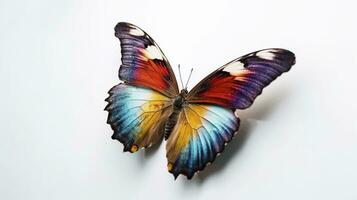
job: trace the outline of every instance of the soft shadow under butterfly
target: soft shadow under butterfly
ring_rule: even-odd
[[[284,72],[288,71],[295,62],[295,57],[293,53],[287,50],[278,48],[265,49],[251,53],[236,59],[222,66],[202,80],[189,93],[185,87],[180,91],[178,87],[174,73],[166,57],[153,39],[141,29],[132,24],[121,22],[115,26],[115,36],[119,39],[121,44],[122,64],[119,70],[119,77],[123,82],[110,89],[109,96],[106,100],[108,104],[105,109],[109,112],[107,123],[111,125],[114,132],[112,138],[120,141],[124,146],[124,151],[135,152],[142,148],[148,147],[165,137],[168,163],[168,171],[173,174],[176,179],[179,174],[186,175],[189,180],[194,174],[215,160],[216,156],[223,151],[226,144],[231,140],[238,130],[240,121],[234,110],[248,108],[265,87]]]

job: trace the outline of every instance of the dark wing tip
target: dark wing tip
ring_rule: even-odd
[[[136,26],[132,24],[127,22],[121,22],[117,23],[117,24],[114,29],[115,31],[116,32],[117,32],[122,29],[125,28],[129,28],[134,26]]]
[[[118,39],[119,37],[119,35],[123,32],[128,32],[130,28],[130,27],[132,24],[125,22],[120,22],[115,26],[114,31],[115,29],[115,35]]]
[[[295,54],[292,52],[288,50],[280,48],[266,48],[268,49],[264,49],[245,55],[238,59],[239,60],[243,62],[247,65],[250,63],[266,62],[268,65],[270,62],[270,67],[274,68],[280,72],[278,73],[288,72],[291,68],[296,62]]]
[[[252,52],[254,53],[247,54],[236,60],[242,60],[251,59],[257,58],[270,61],[275,61],[273,60],[284,62],[283,64],[292,66],[293,65],[295,64],[296,60],[295,54],[292,52],[286,49],[280,48],[266,48],[268,49],[263,49],[258,51]]]
[[[296,63],[296,58],[294,53],[288,50],[284,49],[278,49],[278,53],[280,57],[281,55],[281,59],[285,61],[287,65],[292,66]]]
[[[269,49],[266,49],[266,51],[272,50],[272,54],[273,52],[275,54],[275,58],[277,62],[282,65],[285,69],[285,71],[283,72],[289,71],[292,66],[296,63],[296,58],[294,53],[286,49],[278,48],[273,48]],[[264,50],[256,52],[256,56],[260,52],[264,51]]]
[[[120,22],[115,26],[114,31],[115,29],[115,35],[117,38],[121,38],[119,36],[124,34],[130,35],[135,37],[137,36],[141,36],[146,35],[145,31],[142,30],[142,29],[135,25],[127,22]],[[131,31],[133,31],[134,35],[130,32]]]

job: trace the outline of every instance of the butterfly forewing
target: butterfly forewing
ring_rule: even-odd
[[[266,49],[254,52],[241,57],[230,62],[209,75],[191,90],[188,95],[187,100],[192,103],[204,103],[213,104],[229,108],[238,109],[244,109],[250,106],[258,95],[260,95],[263,89],[284,72],[290,71],[291,66],[295,64],[295,57],[293,53],[284,49],[273,48],[271,49]]]
[[[121,22],[116,25],[115,30],[115,36],[120,39],[122,58],[121,57],[122,63],[119,70],[119,78],[127,83],[141,87],[146,87],[157,91],[169,97],[174,98],[179,92],[175,76],[171,67],[167,59],[155,41],[146,33],[137,26],[127,23]]]

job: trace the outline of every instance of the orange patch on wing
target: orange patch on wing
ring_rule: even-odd
[[[168,171],[171,171],[173,167],[174,166],[170,163],[167,164]]]
[[[134,153],[134,152],[138,151],[138,146],[134,144],[134,146],[133,144],[130,150],[130,152]]]
[[[252,74],[253,72],[247,69],[243,69],[245,70],[241,70],[237,73],[233,74],[231,74],[235,76],[234,80],[242,81],[246,81],[247,79],[247,75]]]

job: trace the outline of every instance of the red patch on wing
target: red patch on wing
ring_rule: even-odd
[[[169,82],[164,79],[168,77],[169,77],[169,72],[162,61],[158,60],[151,60],[149,59],[145,64],[145,66],[142,66],[142,63],[134,69],[134,80],[132,83],[139,86],[146,87],[154,89],[158,91],[162,91],[167,90],[170,86]]]
[[[199,92],[200,99],[202,103],[207,103],[214,104],[226,107],[230,105],[230,103],[235,97],[234,91],[237,89],[237,84],[235,84],[234,80],[235,76],[226,75],[225,76],[215,77],[215,78],[208,81],[207,89],[200,93]]]

